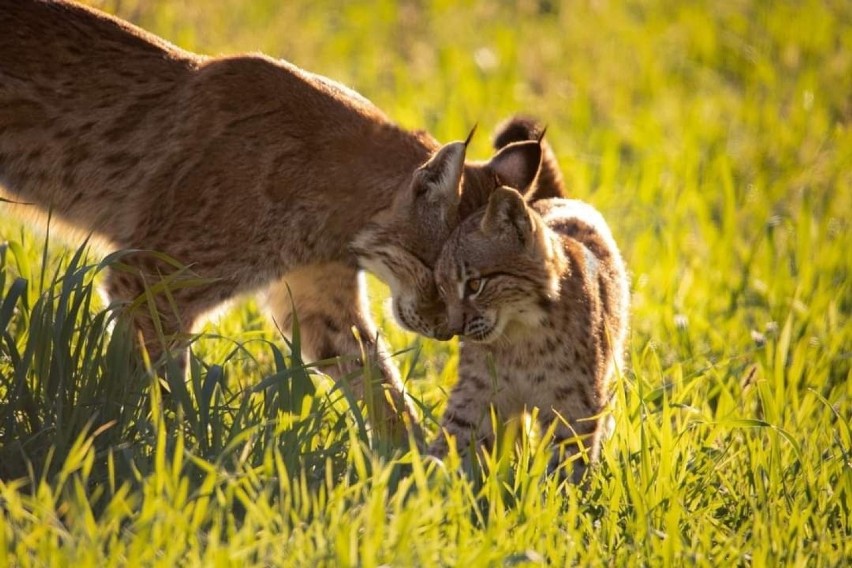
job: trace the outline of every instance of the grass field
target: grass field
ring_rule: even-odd
[[[95,293],[101,258],[39,226],[23,225],[0,211],[0,563],[87,566],[208,565],[363,566],[668,565],[841,566],[852,562],[852,96],[852,4],[845,1],[654,1],[330,2],[116,0],[97,3],[185,48],[212,54],[259,50],[352,85],[407,128],[426,128],[443,142],[464,137],[474,122],[486,131],[514,112],[532,113],[544,120],[572,195],[592,202],[608,218],[631,272],[633,306],[627,370],[614,386],[616,429],[585,489],[561,485],[544,474],[547,452],[532,437],[497,452],[481,472],[463,472],[454,458],[440,466],[373,441],[363,426],[363,415],[318,375],[312,379],[251,301],[240,303],[210,324],[196,344],[187,385],[173,385],[172,401],[161,405],[149,375],[134,356],[128,332]],[[433,431],[455,373],[457,346],[404,334],[383,313],[384,288],[374,282],[376,313]],[[469,152],[482,159],[490,153],[488,138],[480,133]]]

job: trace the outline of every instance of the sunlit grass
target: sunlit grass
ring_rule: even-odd
[[[562,486],[544,475],[547,451],[526,437],[500,450],[478,475],[452,457],[442,466],[375,442],[364,423],[363,409],[297,359],[251,299],[212,320],[196,343],[187,383],[163,403],[150,372],[134,357],[129,329],[90,287],[100,273],[100,256],[84,254],[79,241],[60,246],[53,230],[46,248],[44,226],[35,232],[0,214],[0,445],[0,561],[20,565],[537,565],[845,565],[852,557],[852,300],[850,218],[852,210],[852,9],[847,2],[395,2],[131,1],[97,3],[188,49],[211,54],[261,50],[352,85],[407,128],[426,128],[442,141],[459,139],[477,122],[486,130],[516,111],[533,114],[545,121],[572,195],[589,200],[607,216],[631,271],[633,312],[627,370],[614,387],[616,429],[586,487]],[[384,288],[373,280],[375,313],[425,414],[439,416],[455,376],[457,348],[403,333],[384,314]],[[490,152],[487,136],[477,137],[470,153],[484,159]]]

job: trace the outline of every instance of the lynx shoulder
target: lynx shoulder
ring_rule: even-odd
[[[447,241],[435,269],[436,281],[447,306],[449,329],[462,337],[458,379],[442,421],[443,433],[430,449],[439,456],[447,451],[447,436],[456,438],[461,449],[471,442],[489,445],[496,425],[491,423],[492,409],[500,422],[536,408],[541,428],[555,427],[553,469],[572,461],[574,480],[581,478],[587,463],[597,460],[610,380],[622,361],[628,321],[628,283],[622,258],[604,219],[592,206],[576,200],[546,199],[529,204],[513,189],[501,188],[493,193],[486,208],[464,220]],[[586,455],[571,460],[573,456],[581,451]]]

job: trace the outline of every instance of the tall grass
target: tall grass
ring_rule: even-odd
[[[347,82],[409,128],[427,128],[442,140],[458,139],[476,122],[489,126],[519,110],[544,119],[572,194],[595,204],[608,219],[632,272],[633,307],[628,369],[614,386],[616,427],[585,487],[563,485],[546,475],[547,451],[522,431],[475,470],[452,456],[443,465],[376,442],[366,425],[369,411],[304,362],[248,300],[210,323],[194,344],[187,379],[162,398],[155,370],[135,356],[132,334],[119,308],[102,304],[93,287],[110,258],[103,260],[80,243],[58,244],[55,235],[0,215],[0,561],[17,565],[572,565],[846,565],[852,557],[852,350],[849,222],[852,209],[852,10],[847,2],[431,2],[173,2],[135,0],[99,3],[186,48],[211,53],[260,50]],[[457,347],[406,335],[383,317],[384,288],[372,280],[376,314],[432,430],[455,376]],[[489,143],[480,136],[471,153],[485,158]]]

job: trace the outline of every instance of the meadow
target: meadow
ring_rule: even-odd
[[[130,332],[116,309],[104,304],[96,290],[107,259],[45,222],[23,223],[0,210],[0,566],[522,566],[553,565],[843,566],[852,562],[852,129],[852,4],[844,0],[625,1],[386,1],[102,0],[94,3],[188,49],[213,55],[259,50],[351,85],[406,128],[426,129],[443,142],[463,138],[476,122],[480,128],[468,154],[483,159],[491,153],[487,132],[513,113],[531,114],[543,120],[572,196],[592,202],[608,219],[631,272],[632,322],[626,368],[613,387],[615,429],[585,487],[562,484],[545,474],[547,453],[538,435],[521,432],[477,467],[464,467],[454,455],[441,465],[375,438],[368,428],[369,411],[301,361],[297,339],[289,346],[249,297],[211,320],[195,342],[187,381],[172,381],[168,400],[162,401],[154,374],[134,352]],[[432,433],[456,374],[457,342],[438,343],[405,333],[385,314],[386,288],[371,279],[375,313]]]

